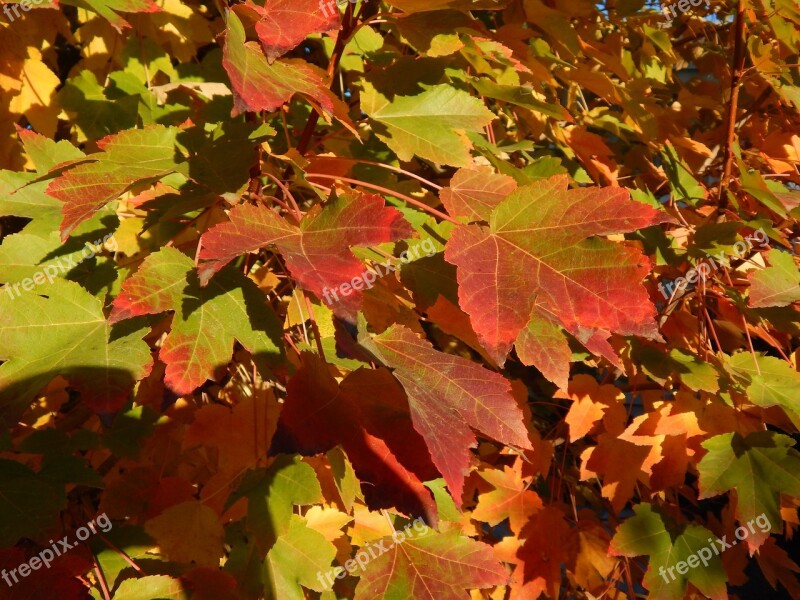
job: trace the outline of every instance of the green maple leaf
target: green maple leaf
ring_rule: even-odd
[[[248,508],[247,527],[265,547],[271,547],[280,535],[286,534],[289,530],[294,505],[309,505],[322,501],[322,491],[314,469],[299,458],[282,455],[275,460],[269,468],[252,470],[247,473],[236,491],[231,495],[226,504],[226,509],[242,498],[248,498]]]
[[[127,600],[184,600],[188,597],[180,580],[174,578],[166,575],[154,575],[124,580],[119,586],[115,592],[115,597]]]
[[[72,237],[63,244],[57,230],[62,217],[62,202],[44,193],[49,183],[40,177],[59,164],[79,162],[86,157],[83,153],[66,141],[56,142],[29,130],[21,130],[19,134],[27,152],[36,165],[39,175],[0,171],[0,216],[10,215],[32,219],[18,232],[5,236],[0,245],[0,281],[13,285],[41,271],[84,283],[88,274],[87,265],[97,265],[95,259],[85,263],[81,270],[76,266],[91,255],[86,249],[102,239],[118,222],[117,216],[109,207],[98,212],[75,228]],[[104,268],[95,272],[94,276],[106,276],[114,272],[111,262],[101,258],[105,263]],[[95,248],[90,248],[92,257],[97,253]]]
[[[790,437],[767,431],[756,431],[744,437],[738,433],[729,433],[716,436],[701,444],[708,452],[698,464],[700,499],[712,497],[732,490],[736,491],[736,515],[741,525],[745,525],[763,514],[771,526],[779,527],[782,523],[779,508],[779,493],[800,497],[800,453],[793,449],[794,442]],[[769,532],[757,530],[746,538],[751,547],[757,547],[769,536]]]
[[[165,247],[145,260],[136,273],[125,281],[119,296],[115,299],[110,319],[113,323],[134,316],[175,311],[172,327],[160,350],[160,359],[167,365],[165,381],[175,392],[182,395],[190,393],[213,376],[215,368],[229,363],[235,338],[254,356],[259,365],[266,368],[281,356],[280,325],[261,292],[253,282],[234,269],[225,269],[206,287],[200,286],[192,260],[176,249]]]
[[[365,82],[361,98],[362,108],[371,118],[378,137],[388,144],[402,161],[408,161],[415,155],[437,163],[464,167],[469,165],[471,144],[464,134],[468,131],[479,132],[494,119],[494,115],[485,107],[482,101],[465,92],[444,84],[434,86],[415,96],[396,96],[391,100],[382,94],[369,82]]]
[[[757,271],[751,273],[750,278],[751,285],[749,293],[750,305],[757,308],[786,306],[794,302],[800,301],[800,273],[791,254],[775,250],[771,250],[768,257],[771,266],[765,269]]]
[[[730,357],[726,364],[727,369],[740,381],[745,385],[748,397],[754,404],[766,408],[774,406],[781,406],[795,424],[800,426],[800,400],[797,393],[800,388],[800,374],[796,371],[786,362],[778,358],[743,352],[739,352]]]
[[[691,583],[707,596],[716,599],[727,598],[726,578],[722,563],[712,546],[716,537],[704,527],[692,524],[679,526],[648,503],[643,503],[634,507],[635,515],[622,523],[611,542],[609,554],[631,557],[649,555],[649,564],[642,583],[650,592],[649,597],[655,600],[676,600],[685,597],[687,581]],[[704,548],[703,556],[711,555],[703,562],[697,559],[697,566],[687,565],[688,570],[682,574],[677,571],[676,564],[684,562]]]
[[[151,0],[67,0],[64,3],[95,12],[107,20],[116,30],[120,32],[131,27],[130,24],[118,13],[138,13],[143,12],[148,13],[157,12],[160,8]]]
[[[59,92],[59,100],[63,108],[74,116],[72,122],[83,138],[97,139],[135,127],[138,121],[137,106],[141,97],[133,95],[111,98],[114,94],[111,87],[106,87],[98,81],[97,77],[92,71],[83,70],[74,77],[70,78]]]
[[[560,120],[573,121],[572,117],[564,107],[558,104],[550,104],[537,99],[533,94],[532,90],[521,86],[505,85],[500,85],[493,83],[487,79],[473,78],[470,82],[481,95],[493,98],[529,109],[555,119]]]
[[[101,301],[75,283],[62,280],[55,280],[19,294],[0,294],[0,360],[6,361],[0,368],[0,416],[12,421],[56,375],[60,375],[81,392],[83,399],[96,410],[107,411],[117,410],[126,402],[134,383],[148,374],[152,361],[149,347],[142,339],[144,331],[119,328],[113,332],[103,313]]]
[[[66,498],[63,486],[38,475],[22,464],[12,461],[0,460],[0,515],[0,545],[7,547],[14,545],[19,539],[25,537],[34,538],[56,525],[59,512],[66,507]]]
[[[320,592],[326,590],[316,573],[331,571],[331,564],[336,555],[336,547],[321,534],[307,526],[305,520],[297,515],[291,515],[288,530],[278,538],[275,544],[268,553],[264,566],[270,575],[264,579],[267,583],[266,597],[280,598],[284,600],[304,600],[305,596],[301,586]]]
[[[84,158],[84,153],[66,140],[56,141],[30,130],[20,129],[18,133],[26,151],[39,173],[45,173],[60,163]]]
[[[11,216],[24,217],[32,220],[23,229],[21,233],[47,239],[53,235],[54,230],[58,228],[61,217],[61,203],[56,199],[46,194],[47,182],[41,181],[36,181],[37,175],[30,173],[17,173],[9,171],[0,171],[0,216]]]

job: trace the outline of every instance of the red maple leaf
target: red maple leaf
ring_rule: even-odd
[[[264,6],[248,5],[248,8],[254,9],[260,18],[255,27],[264,48],[267,58],[271,61],[296,47],[311,33],[325,33],[339,29],[341,22],[339,12],[334,1],[328,0],[266,0]]]
[[[532,448],[523,418],[523,412],[512,395],[510,382],[500,375],[464,358],[436,351],[427,340],[421,339],[411,330],[401,325],[394,325],[373,339],[362,338],[362,344],[371,351],[385,364],[393,368],[393,373],[403,386],[406,392],[415,429],[422,434],[429,449],[434,463],[442,474],[456,503],[461,506],[464,480],[470,461],[469,447],[476,445],[476,437],[471,427],[501,442],[527,449]]]
[[[445,259],[457,266],[460,305],[470,316],[475,331],[494,359],[501,365],[515,342],[522,359],[539,367],[547,377],[561,385],[566,385],[569,364],[552,358],[566,356],[566,340],[559,329],[566,329],[594,352],[614,358],[606,339],[613,333],[659,339],[654,308],[641,282],[650,269],[649,262],[638,249],[603,239],[599,236],[630,231],[670,220],[668,216],[652,207],[629,200],[629,191],[619,188],[582,188],[569,190],[567,176],[556,176],[517,189],[487,213],[489,225],[473,224],[456,227],[446,247]]]
[[[381,196],[371,194],[344,195],[322,208],[318,205],[306,214],[298,227],[288,222],[265,206],[239,205],[230,211],[230,222],[216,225],[203,236],[200,258],[211,261],[201,266],[204,279],[238,255],[274,244],[284,257],[288,269],[300,287],[312,292],[320,299],[325,298],[337,315],[352,321],[360,305],[362,295],[360,289],[341,290],[341,286],[365,274],[366,268],[349,250],[355,246],[366,246],[413,237],[414,231],[395,208],[386,207]]]

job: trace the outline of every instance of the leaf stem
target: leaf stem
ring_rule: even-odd
[[[309,319],[319,355],[324,360],[326,360],[319,329],[316,321],[312,304],[307,295],[303,293],[306,305],[309,312]]]
[[[109,590],[106,580],[98,561],[95,555],[92,552],[92,556],[94,564],[94,570],[98,580],[98,583],[101,589],[105,600],[111,600],[111,596]],[[87,549],[89,549],[87,543],[86,545]]]
[[[367,164],[379,167],[401,174],[405,175],[425,184],[438,191],[443,189],[443,187],[421,176],[398,167],[393,166],[378,162],[361,159],[349,159],[362,164]]]
[[[263,174],[264,175],[271,180],[283,191],[284,195],[291,204],[296,219],[299,224],[303,217],[303,215],[293,195],[286,185],[275,176],[268,172],[264,171]]]
[[[138,566],[128,554],[119,548],[104,536],[99,531],[97,534],[104,543],[121,555],[126,562],[135,570],[142,575],[145,575],[144,571]]]
[[[448,215],[421,202],[415,199],[403,194],[381,186],[360,180],[339,176],[315,173],[306,173],[307,178],[317,178],[333,180],[339,180],[370,188],[403,200],[443,220],[448,221],[457,225],[461,225],[461,223]]]

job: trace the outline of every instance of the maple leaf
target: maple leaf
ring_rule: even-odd
[[[270,64],[256,42],[246,42],[244,26],[233,10],[228,13],[226,40],[223,51],[223,65],[229,76],[234,92],[234,115],[247,111],[272,111],[291,99],[294,94],[302,94],[319,110],[320,114],[335,114],[347,124],[347,107],[328,89],[324,72],[302,60],[279,60]]]
[[[651,489],[658,490],[681,485],[685,478],[690,456],[693,452],[687,449],[687,433],[697,434],[699,429],[696,416],[692,413],[685,413],[662,418],[661,410],[668,410],[665,406],[660,409],[634,418],[625,431],[618,436],[619,441],[629,442],[641,447],[649,448],[649,452],[640,469],[649,476]]]
[[[795,574],[800,572],[800,567],[790,558],[785,550],[776,544],[775,539],[770,538],[759,550],[756,556],[759,566],[772,587],[776,590],[778,581],[782,584],[792,598],[800,597],[800,582]]]
[[[199,501],[193,500],[172,506],[145,524],[145,529],[157,542],[161,550],[169,559],[187,563],[194,562],[199,565],[216,566],[223,553],[224,530],[217,513]]]
[[[577,524],[577,546],[574,571],[575,577],[581,586],[588,590],[605,589],[610,574],[618,562],[607,553],[611,539],[604,524],[596,520],[592,511],[584,510],[579,512],[579,520]]]
[[[643,582],[653,600],[677,600],[685,597],[687,581],[708,597],[721,600],[728,598],[725,572],[718,554],[709,547],[709,539],[715,539],[711,531],[697,524],[677,525],[649,503],[641,503],[634,507],[635,515],[622,523],[612,540],[609,552],[614,555],[631,557],[646,555],[650,558]],[[709,555],[701,565],[698,554],[703,548],[705,552],[701,556]],[[694,558],[696,565],[685,564],[690,557]],[[680,570],[676,568],[679,563],[684,563]]]
[[[534,491],[528,489],[529,485],[520,477],[519,468],[505,467],[502,471],[495,469],[489,469],[480,472],[480,476],[494,487],[493,491],[481,494],[477,505],[472,514],[473,519],[485,522],[494,527],[507,518],[512,531],[519,533],[525,523],[531,514],[542,507],[542,501]]]
[[[344,537],[343,527],[354,520],[352,517],[336,508],[328,507],[313,506],[308,510],[304,516],[309,528],[321,534],[326,540],[331,542]]]
[[[771,431],[755,431],[744,437],[738,433],[727,433],[713,437],[702,444],[708,452],[698,464],[700,499],[710,498],[730,490],[736,490],[736,515],[740,525],[745,526],[763,514],[776,533],[782,521],[779,510],[779,495],[782,493],[800,498],[800,454],[792,447],[794,443],[791,438]],[[759,528],[745,538],[752,551],[759,547],[770,535],[770,531]]]
[[[189,394],[213,376],[215,368],[228,363],[232,355],[234,339],[239,341],[263,368],[275,362],[281,354],[280,334],[281,328],[263,295],[252,281],[233,269],[222,271],[207,288],[200,286],[192,260],[174,248],[164,247],[158,252],[147,257],[135,274],[127,279],[114,303],[109,320],[113,323],[136,316],[174,311],[171,331],[161,346],[159,357],[167,365],[165,383],[177,394]]]
[[[559,597],[558,591],[561,583],[561,565],[570,562],[576,550],[576,531],[570,528],[561,510],[552,506],[545,506],[531,515],[520,535],[525,541],[517,553],[517,558],[522,562],[522,597],[539,597],[541,593],[546,591],[550,597]]]
[[[270,62],[294,48],[311,33],[326,33],[340,28],[340,16],[338,10],[323,10],[324,3],[319,0],[266,0],[263,6],[253,5],[247,7],[256,10],[260,17],[255,28]]]
[[[24,6],[13,0],[0,22],[0,286],[0,369],[0,411],[9,426],[0,439],[0,539],[0,568],[17,573],[5,597],[77,599],[106,593],[127,600],[190,597],[194,600],[341,598],[508,598],[721,597],[745,588],[760,567],[768,582],[800,597],[796,566],[780,543],[798,527],[798,455],[778,432],[800,427],[796,355],[800,281],[793,244],[800,212],[800,89],[791,69],[800,41],[798,1],[781,0],[757,19],[737,2],[717,3],[714,21],[738,24],[721,43],[712,26],[680,44],[685,32],[642,4],[490,0],[362,0],[259,0],[214,3],[174,0],[68,0]],[[80,544],[49,567],[14,581],[46,540],[72,534],[93,515],[63,508],[86,493],[72,508],[109,512],[115,527],[88,546]],[[444,531],[432,549],[391,539],[394,524],[421,514]],[[440,252],[373,277],[367,273],[423,232]],[[690,293],[662,299],[657,279],[681,275],[686,260],[714,268]],[[721,144],[704,121],[716,115],[736,130],[736,112],[748,116],[741,143]],[[41,285],[17,298],[14,283],[54,269],[74,283]],[[71,269],[59,266],[108,233],[114,248]],[[332,580],[333,565],[366,558],[375,568]],[[731,111],[729,82],[750,72],[759,71]],[[738,542],[718,555],[706,542],[710,534]],[[681,559],[692,572],[668,578]],[[702,551],[715,563],[694,567]],[[727,54],[744,60],[700,60]],[[146,571],[134,574],[128,556]]]
[[[147,375],[152,364],[149,348],[142,338],[146,331],[120,327],[113,330],[103,314],[101,301],[75,283],[57,279],[21,293],[18,297],[9,293],[0,296],[0,357],[6,361],[0,367],[0,413],[5,421],[15,421],[39,391],[58,375],[68,380],[71,386],[77,389],[88,406],[99,412],[111,412],[119,409],[127,400],[135,382]]]
[[[610,500],[614,512],[619,512],[633,496],[636,484],[642,475],[642,467],[649,456],[649,449],[618,438],[607,433],[603,433],[598,436],[598,445],[587,449],[581,456],[582,465],[581,470],[581,479],[585,480],[593,476],[599,476],[602,480],[602,496]]]
[[[372,370],[360,369],[350,374],[339,385],[328,370],[327,365],[314,355],[304,352],[302,366],[287,384],[287,399],[279,421],[279,429],[273,441],[272,451],[293,451],[311,454],[327,451],[340,444],[351,460],[357,476],[364,483],[363,490],[370,506],[380,508],[394,506],[411,514],[422,514],[430,524],[436,523],[436,510],[429,493],[422,483],[437,476],[420,434],[414,430],[403,390],[385,369]]]
[[[41,55],[37,52],[26,60],[22,68],[23,76],[20,93],[12,98],[9,109],[14,113],[25,114],[32,125],[39,131],[49,136],[55,136],[60,108],[57,102],[53,101],[56,89],[60,83],[59,77],[41,60]]]
[[[92,568],[93,563],[90,557],[84,556],[80,553],[73,552],[65,555],[49,565],[49,569],[43,569],[32,577],[20,578],[18,582],[14,584],[13,589],[6,592],[4,598],[11,600],[27,600],[31,598],[44,598],[52,594],[53,590],[57,588],[60,600],[84,600],[87,593],[87,588],[78,578]],[[15,546],[0,550],[0,569],[9,572],[29,560],[30,556],[19,547]]]
[[[196,412],[193,421],[186,430],[182,440],[183,448],[190,450],[213,450],[211,466],[215,471],[205,483],[200,498],[210,507],[221,512],[226,495],[221,491],[235,486],[242,471],[255,465],[268,449],[277,424],[280,406],[271,390],[264,390],[242,398],[231,408],[217,404],[206,405]]]
[[[624,408],[624,396],[615,385],[600,385],[593,377],[583,374],[578,374],[570,381],[567,391],[558,393],[558,397],[568,398],[574,400],[565,418],[565,422],[569,427],[569,440],[573,442],[589,433],[602,419],[606,429],[616,434],[621,433],[622,429],[621,422],[627,420],[627,415]]]
[[[336,547],[316,531],[310,528],[302,517],[292,514],[288,529],[277,541],[268,553],[265,565],[269,572],[266,597],[279,598],[283,600],[303,600],[307,597],[304,593],[301,586],[320,592],[325,590],[316,574],[327,571],[336,555]]]
[[[800,301],[800,272],[790,253],[773,250],[767,255],[771,266],[765,269],[753,272],[748,276],[751,284],[749,295],[750,306],[758,308],[781,306],[786,306],[794,302]]]
[[[365,81],[361,99],[363,111],[370,116],[377,134],[397,155],[403,161],[408,161],[415,155],[437,163],[463,167],[469,165],[471,145],[463,132],[479,132],[495,118],[480,100],[471,96],[467,93],[445,84],[434,86],[415,96],[395,96],[391,101],[370,83]]]
[[[185,600],[189,597],[184,588],[180,580],[166,575],[153,575],[124,580],[115,591],[115,596],[129,600],[151,600],[155,598],[167,598],[170,600]]]
[[[60,0],[65,4],[75,6],[82,9],[88,8],[98,14],[105,19],[120,33],[124,30],[131,27],[130,23],[123,18],[119,13],[151,13],[159,11],[159,5],[151,0]]]
[[[630,231],[670,220],[667,216],[649,206],[629,201],[628,192],[620,188],[584,188],[569,190],[567,176],[556,176],[517,189],[491,211],[488,227],[476,224],[456,227],[446,247],[445,258],[457,267],[460,305],[470,315],[474,329],[492,357],[502,365],[515,340],[520,354],[528,357],[548,378],[566,388],[568,365],[557,366],[535,346],[544,319],[550,323],[545,330],[548,337],[553,336],[552,325],[557,323],[587,345],[595,334],[604,339],[611,333],[659,338],[654,320],[655,310],[640,282],[649,271],[649,262],[638,250],[592,236]],[[531,323],[534,328],[532,334],[520,339],[520,334]],[[552,350],[558,356],[565,356],[564,351]]]
[[[0,460],[0,508],[5,516],[0,524],[0,545],[5,548],[10,548],[22,538],[35,538],[52,529],[57,522],[57,514],[66,507],[66,499],[63,486],[38,475],[22,464],[7,460]]]
[[[79,164],[54,179],[47,188],[47,194],[64,202],[62,209],[64,218],[60,228],[63,241],[76,226],[89,218],[99,209],[129,189],[137,182],[155,180],[176,171],[178,164],[182,159],[175,148],[178,129],[156,125],[142,130],[132,129],[105,138],[97,143],[102,152],[78,160]]]
[[[469,465],[469,448],[477,443],[471,427],[505,444],[512,444],[524,449],[532,449],[523,419],[522,411],[512,395],[510,382],[500,375],[466,359],[436,351],[429,343],[404,326],[394,325],[381,334],[372,338],[363,335],[359,341],[382,362],[393,369],[393,373],[406,391],[414,428],[423,436],[435,464],[443,476],[456,503],[460,506],[465,474]]]
[[[361,304],[363,280],[359,289],[354,284],[347,293],[339,288],[365,274],[365,266],[350,251],[350,247],[375,245],[411,237],[415,233],[397,209],[386,207],[383,198],[373,194],[343,195],[322,207],[317,205],[305,215],[298,227],[289,223],[267,207],[245,204],[234,207],[229,214],[230,222],[216,225],[203,235],[200,259],[210,261],[200,266],[203,279],[235,257],[274,244],[284,257],[288,269],[300,287],[313,293],[330,304],[335,314],[352,321]]]
[[[796,393],[800,386],[800,374],[787,362],[778,358],[745,352],[739,352],[726,359],[725,367],[734,377],[745,385],[748,398],[753,404],[766,408],[779,405],[796,425],[800,425],[800,399]]]
[[[401,543],[396,543],[389,537],[385,543],[389,550],[368,563],[356,588],[355,600],[387,600],[397,598],[413,598],[417,600],[462,600],[465,596],[465,590],[469,588],[485,588],[505,584],[509,578],[506,572],[493,556],[489,546],[462,536],[456,531],[441,533],[431,531],[422,537],[407,539]]]
[[[84,153],[66,140],[62,140],[57,142],[45,136],[28,129],[17,128],[17,132],[24,145],[26,152],[35,165],[37,172],[46,173],[58,164],[69,161],[76,161],[86,156]]]
[[[453,176],[448,187],[442,189],[440,193],[440,199],[450,215],[466,217],[470,221],[489,221],[493,209],[518,187],[514,179],[506,175],[496,174],[491,168],[471,168],[469,169],[459,169]]]
[[[227,510],[242,498],[248,498],[247,517],[247,526],[261,546],[267,549],[272,548],[280,536],[288,533],[291,528],[291,522],[295,505],[308,505],[322,502],[322,491],[314,469],[299,458],[281,455],[266,469],[261,468],[248,471],[242,479],[237,490],[228,499],[225,506]]]

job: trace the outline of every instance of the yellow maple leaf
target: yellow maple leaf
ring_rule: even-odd
[[[58,116],[60,109],[56,100],[56,89],[60,83],[59,77],[41,60],[41,53],[34,48],[28,48],[28,56],[22,67],[20,92],[11,99],[10,110],[12,114],[24,115],[37,132],[49,137],[54,137],[56,132]]]

